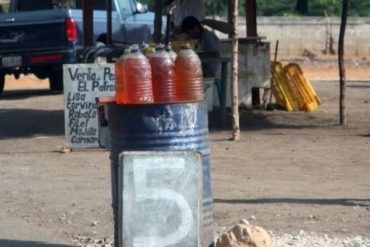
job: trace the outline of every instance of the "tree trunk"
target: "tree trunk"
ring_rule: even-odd
[[[233,26],[232,37],[232,43],[233,47],[232,52],[232,117],[232,138],[235,142],[240,139],[240,129],[239,116],[239,112],[238,105],[239,107],[238,90],[238,49],[239,45],[238,40],[238,0],[232,0],[232,22]]]
[[[160,42],[162,38],[161,34],[162,26],[162,1],[160,0],[155,0],[155,10],[154,29],[153,39],[155,43],[159,43]]]
[[[340,125],[347,125],[346,106],[345,102],[346,96],[346,76],[344,62],[344,42],[346,26],[347,21],[348,5],[348,0],[343,0],[342,14],[341,21],[340,31],[338,45],[338,63],[339,67],[340,87],[340,98],[339,103],[340,121]]]

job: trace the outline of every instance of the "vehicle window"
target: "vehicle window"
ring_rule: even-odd
[[[106,1],[104,0],[92,0],[93,2],[93,9],[96,10],[106,10]],[[83,7],[83,0],[74,0],[75,4],[74,8],[78,9],[82,9]],[[115,9],[114,1],[112,0],[112,10],[116,10]],[[71,2],[70,0],[69,2]]]
[[[125,15],[132,15],[134,9],[134,5],[133,0],[120,0],[116,2],[118,3],[116,4],[118,4],[120,9],[124,16]]]
[[[18,4],[17,9],[19,11],[28,11],[37,10],[48,9],[65,8],[69,8],[82,9],[83,7],[83,0],[40,0],[36,1],[26,0],[18,0]],[[93,8],[96,10],[106,10],[106,1],[104,0],[92,0],[93,2]],[[115,6],[113,0],[112,3],[112,9],[115,10]]]
[[[60,8],[75,8],[76,5],[75,0],[54,0],[54,4]]]
[[[49,9],[53,9],[54,7],[54,5],[53,0],[42,0],[34,1],[24,0],[20,0],[18,1],[17,10],[20,11],[29,11],[36,10]]]

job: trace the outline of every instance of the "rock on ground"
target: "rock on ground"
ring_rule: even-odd
[[[226,233],[221,234],[217,241],[216,246],[219,247],[273,247],[275,246],[269,234],[262,227],[250,225],[247,221],[243,220]]]

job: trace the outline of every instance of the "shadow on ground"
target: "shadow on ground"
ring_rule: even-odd
[[[235,204],[274,204],[278,203],[293,204],[307,204],[328,205],[351,206],[362,206],[366,207],[370,206],[370,199],[314,199],[307,199],[285,198],[270,198],[248,199],[222,199],[214,199],[214,203]]]
[[[63,110],[45,110],[23,109],[0,109],[0,140],[3,139],[16,138],[38,136],[55,136],[64,135],[64,115]]]
[[[332,126],[339,126],[335,121],[335,119],[330,116],[321,116],[315,112],[309,112],[297,111],[289,112],[279,109],[275,109],[270,111],[265,109],[239,109],[240,129],[242,131],[256,131],[270,129],[313,129]],[[223,122],[220,116],[220,111],[214,111],[209,114],[209,124],[210,130],[232,130],[232,114],[229,108]]]
[[[61,92],[53,92],[48,89],[22,89],[18,90],[5,90],[1,96],[0,95],[0,100],[17,100],[26,99],[32,97],[38,96],[55,95],[63,93]]]
[[[3,139],[39,136],[55,136],[64,135],[64,115],[63,110],[50,110],[20,109],[13,108],[15,109],[0,109],[0,140]],[[0,101],[5,100],[9,101],[14,100],[20,100],[33,97],[60,94],[51,92],[49,89],[29,89],[25,90],[5,90],[1,96]]]
[[[7,247],[74,247],[71,245],[51,244],[47,243],[39,242],[26,241],[10,240],[6,240],[0,239],[0,246]]]
[[[366,88],[370,88],[370,85],[366,84],[363,84],[359,85],[348,85],[349,88],[361,89]]]

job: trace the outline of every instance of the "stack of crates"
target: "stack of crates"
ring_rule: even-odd
[[[308,79],[304,75],[301,69],[298,64],[294,64],[292,63],[285,66],[278,62],[272,65],[272,92],[275,98],[277,104],[281,106],[288,111],[298,110],[305,111],[309,112],[315,110],[321,103],[319,98]]]
[[[281,106],[288,111],[292,111],[299,108],[298,103],[295,97],[294,98],[295,92],[291,91],[294,89],[286,82],[288,81],[286,77],[284,72],[284,68],[282,64],[276,61],[275,66],[272,62],[271,73],[273,75],[272,82],[272,92],[273,94],[277,104]]]

